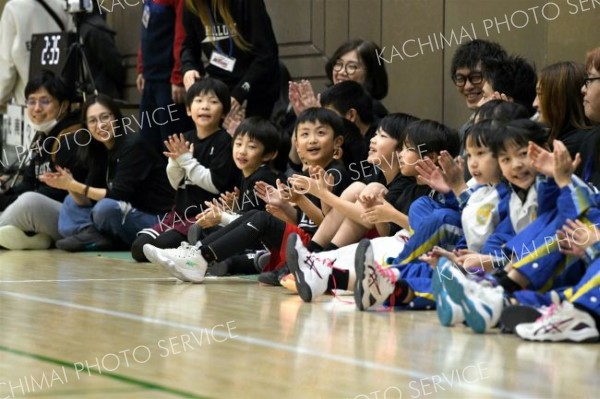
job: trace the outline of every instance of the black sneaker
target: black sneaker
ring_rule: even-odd
[[[112,240],[104,235],[93,226],[89,226],[72,236],[61,239],[56,242],[56,247],[63,250],[71,252],[94,251],[102,251],[115,250],[116,247]]]
[[[286,263],[282,268],[273,271],[265,272],[261,273],[258,278],[258,281],[264,284],[275,286],[281,286],[280,280],[285,276],[290,273],[290,271]]]
[[[501,331],[504,333],[514,333],[517,325],[524,323],[533,323],[544,314],[534,307],[522,305],[512,305],[503,309],[500,318]]]
[[[233,256],[223,261],[210,264],[207,271],[210,275],[215,276],[242,275],[252,275],[257,273],[254,262],[254,253],[247,253]]]

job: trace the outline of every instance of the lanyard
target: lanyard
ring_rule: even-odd
[[[209,14],[211,21],[211,29],[213,33],[213,38],[214,38],[216,30],[216,24],[215,19],[213,15],[213,9],[212,11],[211,0],[207,1],[207,2],[209,10]],[[230,59],[232,57],[233,47],[233,43],[232,34],[229,30],[229,50],[228,55]],[[220,54],[224,54],[224,53],[220,46],[218,42],[218,40],[214,40],[213,43]]]

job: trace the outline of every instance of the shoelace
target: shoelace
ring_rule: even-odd
[[[175,256],[182,259],[193,257],[197,256],[199,253],[199,249],[195,246],[188,243],[184,241],[177,249]]]
[[[315,271],[319,278],[323,279],[323,277],[316,268],[315,263],[316,261],[320,261],[324,266],[334,269],[335,267],[334,265],[337,259],[333,259],[327,258],[322,259],[314,254],[315,253],[311,253],[305,257],[305,263],[308,264],[311,269]],[[344,303],[352,304],[355,302],[342,299],[340,297],[337,293],[337,285],[335,277],[332,273],[333,291],[334,298]]]
[[[395,307],[395,301],[396,297],[400,295],[400,288],[396,286],[395,281],[395,276],[391,269],[382,267],[378,262],[374,262],[375,264],[375,268],[369,268],[370,272],[369,277],[369,286],[375,285],[375,286],[381,296],[381,291],[377,280],[377,273],[379,272],[383,278],[385,278],[390,284],[394,285],[394,290],[390,296],[389,305],[388,311],[393,311]]]
[[[551,304],[547,309],[546,312],[536,319],[536,322],[544,322],[552,318],[555,313],[558,309],[560,305],[555,304]]]

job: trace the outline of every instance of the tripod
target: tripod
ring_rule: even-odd
[[[75,25],[75,31],[76,39],[69,47],[67,58],[63,71],[62,76],[67,77],[74,91],[72,102],[85,102],[88,94],[98,95],[98,91],[85,53],[84,48],[79,32],[84,17],[84,13],[79,12],[72,14]]]

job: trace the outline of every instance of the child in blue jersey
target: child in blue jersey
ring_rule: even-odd
[[[534,341],[546,341],[595,342],[600,338],[598,327],[600,323],[600,260],[600,231],[596,224],[591,225],[578,220],[568,220],[559,233],[561,237],[560,248],[564,254],[577,256],[586,263],[586,271],[578,283],[562,291],[563,302],[557,294],[548,293],[543,297],[549,305],[548,307],[539,304],[534,307],[518,306],[510,306],[504,309],[501,318],[504,325],[515,325],[515,331],[518,336],[524,339]],[[533,295],[542,296],[538,293],[527,292]]]
[[[454,270],[447,272],[453,281],[444,283],[460,295],[465,303],[471,303],[473,323],[480,323],[480,333],[494,324],[495,318],[486,326],[483,322],[490,309],[492,317],[502,310],[502,322],[510,332],[515,325],[531,316],[538,317],[539,312],[514,312],[514,308],[503,309],[504,305],[517,303],[540,308],[554,303],[551,309],[543,310],[544,318],[533,325],[517,328],[517,333],[523,338],[533,340],[552,340],[585,341],[598,339],[597,323],[599,319],[597,309],[593,302],[598,299],[598,270],[585,265],[584,261],[574,260],[572,255],[583,255],[583,251],[576,254],[572,247],[590,247],[586,262],[590,265],[597,256],[591,243],[598,240],[600,236],[587,234],[583,239],[580,234],[592,223],[600,223],[600,213],[597,208],[599,196],[580,180],[571,176],[580,160],[572,161],[564,144],[555,140],[553,154],[530,144],[530,152],[535,164],[542,173],[552,174],[561,190],[552,218],[542,225],[535,222],[515,238],[530,241],[534,250],[511,263],[510,270],[504,277],[512,280],[514,284],[506,284],[496,288],[479,287]],[[576,309],[568,303],[559,304],[561,299],[572,302],[580,298],[584,302],[575,303],[587,309]],[[563,231],[555,236],[554,231],[564,225]],[[557,294],[545,292],[552,287]],[[570,219],[580,218],[576,223]],[[506,297],[501,302],[499,295]],[[596,233],[595,226],[590,227]]]
[[[504,177],[511,185],[513,191],[508,199],[501,207],[507,206],[509,217],[502,221],[485,244],[479,254],[467,253],[460,259],[453,259],[454,263],[472,273],[481,274],[481,270],[491,270],[495,265],[494,275],[484,274],[485,279],[497,287],[487,289],[473,281],[466,278],[460,270],[454,267],[449,267],[451,262],[440,262],[437,266],[440,279],[442,284],[440,298],[443,302],[447,298],[460,305],[467,322],[475,332],[484,332],[497,323],[505,301],[505,294],[511,294],[523,288],[527,283],[526,275],[513,267],[523,256],[522,245],[539,236],[540,227],[552,222],[556,216],[556,211],[559,188],[553,180],[538,175],[533,165],[527,143],[531,141],[538,145],[543,145],[545,133],[534,121],[517,121],[507,124],[494,148],[497,154]],[[535,269],[539,266],[532,263],[531,268]],[[500,267],[513,263],[505,269]],[[450,309],[452,304],[444,303]]]
[[[205,78],[196,82],[188,91],[186,97],[187,112],[194,122],[196,129],[177,135],[173,135],[164,143],[168,150],[164,154],[169,158],[166,170],[170,184],[176,191],[173,210],[160,218],[154,226],[140,231],[131,248],[133,258],[140,262],[147,261],[143,251],[143,246],[148,243],[160,248],[170,248],[179,246],[181,242],[186,240],[189,228],[195,223],[195,216],[200,213],[205,202],[219,197],[221,193],[232,190],[239,180],[240,172],[233,161],[231,137],[220,125],[230,109],[230,94],[226,85],[216,79]]]
[[[474,187],[468,188],[463,179],[463,169],[447,153],[443,153],[440,160],[442,170],[437,169],[431,161],[425,161],[418,167],[422,177],[439,192],[445,193],[446,199],[444,204],[435,202],[428,198],[421,198],[412,205],[409,216],[414,232],[399,255],[391,261],[392,267],[385,269],[375,263],[375,259],[370,243],[366,241],[361,242],[357,251],[355,266],[357,277],[355,296],[357,306],[361,311],[388,301],[393,305],[403,305],[410,304],[411,309],[429,309],[433,307],[432,284],[432,271],[427,263],[418,259],[438,245],[450,249],[463,242],[462,247],[469,245],[479,249],[482,245],[482,237],[488,237],[503,216],[496,205],[508,194],[507,186],[500,182],[500,173],[497,160],[488,145],[499,130],[493,121],[483,121],[468,130],[465,137],[465,147],[469,170],[475,182]],[[455,208],[451,199],[455,195],[458,199],[459,207]],[[443,249],[436,247],[439,252]]]

